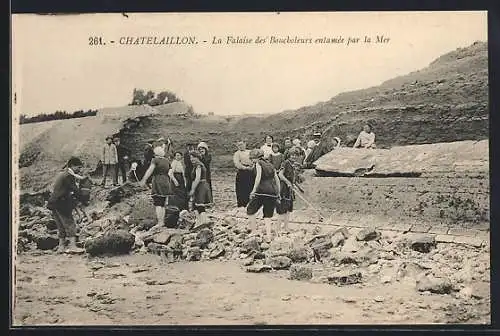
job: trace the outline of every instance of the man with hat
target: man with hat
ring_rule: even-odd
[[[321,141],[322,134],[319,132],[315,132],[313,135],[313,140],[316,144],[304,160],[304,168],[309,169],[315,168],[314,167],[313,163],[321,157],[330,151],[326,143]]]
[[[120,138],[116,135],[113,140],[117,150],[118,161],[117,162],[117,166],[115,170],[115,176],[116,174],[115,180],[118,181],[118,176],[120,171],[121,172],[122,178],[122,183],[126,183],[127,179],[128,166],[130,154],[130,150],[122,144],[120,142]]]
[[[74,198],[78,191],[78,187],[75,181],[83,178],[79,175],[83,164],[79,158],[75,157],[71,157],[66,164],[63,170],[57,175],[52,192],[47,202],[47,208],[51,211],[58,230],[59,244],[57,249],[58,253],[83,253],[84,250],[76,246],[76,234],[77,229],[72,213],[76,203]],[[68,248],[66,250],[66,240],[69,240]]]
[[[117,176],[118,176],[115,172],[116,166],[118,162],[118,158],[117,149],[115,145],[111,136],[106,136],[106,143],[103,148],[101,155],[101,161],[103,165],[103,178],[101,186],[105,187],[107,175],[110,173],[113,180],[113,185],[116,186],[118,185]]]

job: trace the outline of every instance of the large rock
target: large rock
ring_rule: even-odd
[[[192,247],[187,250],[186,260],[189,261],[199,261],[201,258],[202,253],[200,248],[198,247]]]
[[[247,253],[253,251],[260,251],[260,248],[261,238],[260,238],[256,236],[253,236],[246,239],[241,243],[240,247],[240,251],[244,253]]]
[[[210,252],[209,257],[211,259],[216,259],[220,257],[224,256],[225,252],[226,252],[224,247],[221,245],[217,245],[217,246],[213,248]]]
[[[344,243],[347,238],[347,236],[343,234],[343,232],[339,230],[333,234],[330,240],[331,240],[332,246],[334,248],[344,245]]]
[[[353,271],[340,271],[342,272],[337,272],[328,276],[327,279],[330,284],[340,285],[338,286],[360,283],[362,279],[362,275],[361,272]]]
[[[440,278],[433,278],[425,276],[421,276],[416,282],[416,288],[419,292],[423,292],[428,291],[432,293],[439,294],[449,294],[454,291],[454,287],[448,279]]]
[[[51,250],[58,246],[59,242],[57,235],[52,235],[40,233],[36,233],[33,237],[33,241],[35,242],[38,249],[43,250]]]
[[[291,259],[291,261],[295,263],[300,262],[307,262],[312,256],[312,250],[309,248],[305,246],[295,246],[288,252],[287,256]]]
[[[115,230],[107,233],[100,237],[92,239],[88,239],[85,243],[85,248],[88,253],[93,256],[102,255],[109,255],[126,254],[130,252],[134,244],[135,240],[135,236],[127,231],[123,230]]]
[[[288,269],[292,263],[291,259],[285,256],[277,256],[275,257],[271,257],[267,258],[265,264],[270,266],[271,267],[276,270]]]
[[[413,250],[423,253],[429,253],[432,249],[436,247],[436,244],[435,235],[423,234],[422,235],[418,235],[414,237],[411,241],[410,246]]]
[[[379,239],[381,235],[375,228],[365,228],[361,230],[356,234],[356,240],[361,241],[367,241]]]
[[[294,264],[290,266],[289,279],[292,280],[308,280],[312,279],[313,275],[312,269],[310,266],[298,264]]]
[[[324,238],[316,240],[310,245],[315,254],[321,258],[330,256],[330,250],[333,246],[332,242],[328,237],[324,237]]]
[[[205,228],[198,231],[196,238],[196,245],[203,249],[208,247],[208,246],[214,239],[214,235],[212,230],[208,228]]]
[[[341,248],[341,251],[348,252],[356,252],[360,250],[362,246],[359,242],[360,241],[357,241],[355,236],[352,236],[345,240],[344,244]]]
[[[366,247],[362,247],[359,251],[355,252],[346,252],[340,251],[333,254],[332,259],[336,260],[339,264],[347,264],[364,265],[362,266],[370,265],[376,263],[379,257],[379,253],[377,250]]]
[[[168,249],[165,245],[152,242],[147,245],[147,251],[153,254],[160,255],[164,254],[167,250]]]

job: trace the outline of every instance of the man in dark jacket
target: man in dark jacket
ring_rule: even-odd
[[[64,170],[58,174],[55,181],[54,188],[47,203],[47,208],[51,210],[58,229],[59,245],[57,251],[60,253],[64,252],[69,253],[82,253],[85,251],[76,246],[76,225],[72,213],[76,204],[75,197],[79,191],[75,181],[84,178],[79,175],[81,169],[83,165],[79,158],[71,157],[67,163]],[[66,238],[69,240],[68,249],[65,249]]]
[[[184,152],[184,163],[186,179],[186,190],[190,190],[191,189],[192,181],[192,173],[193,165],[190,158],[190,154],[191,152],[196,150],[196,144],[191,142],[186,144],[186,148]]]
[[[127,180],[127,173],[129,169],[128,165],[129,163],[130,154],[130,150],[122,144],[120,142],[120,138],[116,136],[115,136],[113,141],[116,147],[117,151],[118,161],[117,165],[117,169],[115,169],[115,180],[118,181],[118,176],[120,171],[121,172],[122,178],[122,183],[125,183]]]
[[[316,145],[305,159],[304,162],[304,168],[306,169],[310,169],[315,168],[313,163],[321,157],[326,154],[330,152],[330,149],[327,143],[323,141],[321,141],[321,133],[316,132],[318,133],[314,133],[313,137],[316,144]]]

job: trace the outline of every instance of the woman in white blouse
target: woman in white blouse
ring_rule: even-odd
[[[174,154],[174,158],[171,164],[171,168],[169,172],[169,176],[174,186],[174,193],[175,205],[181,210],[188,210],[187,185],[186,173],[183,160],[183,153],[177,150]]]

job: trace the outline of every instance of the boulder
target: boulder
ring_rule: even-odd
[[[260,251],[260,246],[261,240],[258,236],[253,236],[246,239],[240,244],[240,248],[241,252],[247,253],[253,251]]]
[[[331,238],[332,247],[335,248],[343,245],[346,239],[346,238],[342,232],[340,231],[338,231],[334,233]]]
[[[352,236],[345,240],[344,244],[341,248],[341,251],[348,252],[355,252],[361,249],[361,244],[357,241],[355,236]]]
[[[271,267],[276,270],[288,269],[292,263],[291,259],[285,256],[277,256],[275,257],[271,257],[267,258],[265,264],[270,266]]]
[[[361,272],[351,271],[341,271],[330,275],[327,277],[328,283],[337,285],[339,286],[360,283],[362,279],[362,275]]]
[[[198,247],[192,247],[187,250],[186,260],[189,261],[199,261],[201,258],[201,249]]]
[[[198,246],[203,249],[207,247],[214,239],[214,235],[212,230],[208,228],[204,228],[199,231],[198,232],[196,238],[197,246]]]
[[[59,242],[58,236],[56,235],[42,234],[44,233],[38,233],[33,236],[33,241],[36,243],[37,249],[44,250],[51,250],[58,246]]]
[[[423,235],[418,235],[414,237],[411,241],[410,247],[414,250],[423,253],[429,253],[432,249],[436,247],[436,242],[435,237],[434,235],[422,234]]]
[[[294,264],[290,266],[289,279],[292,280],[308,280],[312,279],[313,275],[312,269],[310,266],[298,264]]]
[[[147,245],[147,251],[154,254],[159,255],[161,255],[167,251],[167,247],[165,245],[152,242]]]
[[[211,250],[209,256],[210,259],[215,259],[221,257],[225,254],[225,248],[222,246],[217,246]]]
[[[330,250],[333,246],[331,240],[326,237],[315,241],[311,246],[312,250],[321,258],[330,256]]]
[[[416,282],[416,289],[420,292],[424,292],[428,291],[432,293],[439,294],[450,294],[454,289],[452,283],[448,279],[440,278],[433,278],[426,276],[421,276]]]
[[[156,234],[151,238],[153,238],[152,240],[154,243],[161,244],[165,245],[169,243],[170,239],[172,234],[170,232],[166,231],[162,231],[162,232]]]
[[[368,247],[362,247],[359,251],[355,252],[342,252],[344,251],[337,252],[332,256],[334,260],[341,264],[369,265],[376,263],[379,258],[379,251],[375,250]]]
[[[290,258],[292,262],[296,263],[299,262],[306,262],[312,257],[312,253],[311,249],[305,246],[294,246],[287,254],[288,258]]]
[[[380,232],[376,231],[375,228],[364,228],[358,232],[356,236],[356,240],[361,241],[367,241],[379,239],[381,235]]]
[[[135,236],[127,231],[123,230],[115,230],[107,233],[100,237],[92,239],[88,239],[85,243],[85,248],[88,253],[93,256],[100,255],[109,255],[126,254],[130,252],[135,242]]]

